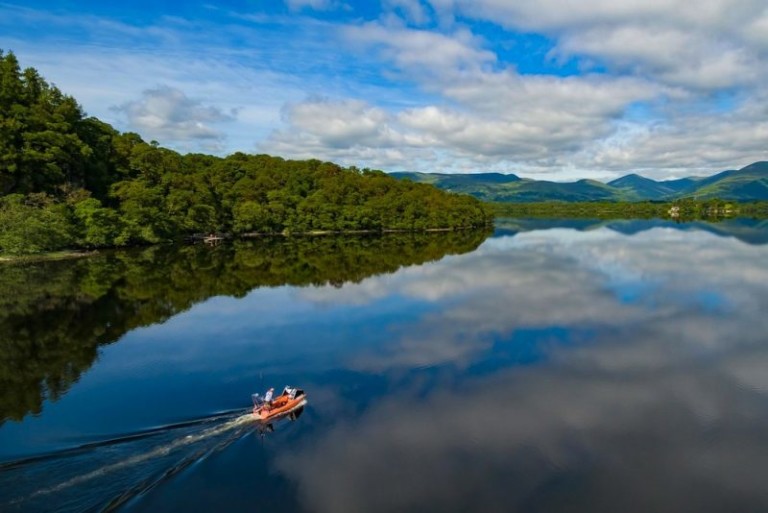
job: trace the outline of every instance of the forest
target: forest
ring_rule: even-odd
[[[22,69],[14,53],[0,51],[0,255],[31,254],[69,248],[95,248],[142,245],[177,240],[189,235],[215,232],[233,234],[294,234],[321,231],[346,232],[422,231],[432,229],[452,230],[491,224],[494,214],[485,204],[472,197],[444,192],[429,185],[397,180],[380,171],[341,166],[317,160],[295,161],[272,156],[237,153],[224,157],[200,154],[181,154],[161,146],[155,141],[146,142],[136,133],[122,133],[96,118],[86,116],[78,102],[48,82],[33,68]]]

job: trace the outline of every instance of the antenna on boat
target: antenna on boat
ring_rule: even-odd
[[[257,428],[261,442],[262,451],[264,448],[264,441],[266,433],[262,428],[262,426],[258,426]],[[263,371],[261,370],[259,371],[260,385],[260,390],[264,391],[263,376]]]

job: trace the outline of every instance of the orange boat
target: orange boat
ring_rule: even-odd
[[[307,402],[306,393],[301,389],[286,387],[280,395],[271,401],[266,402],[256,394],[252,396],[254,404],[253,413],[257,420],[263,422],[268,422],[289,414],[294,411],[304,406]]]

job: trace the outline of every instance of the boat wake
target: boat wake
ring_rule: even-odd
[[[50,454],[30,458],[0,465],[0,511],[58,511],[67,512],[96,510],[111,511],[199,460],[228,446],[252,430],[254,423],[254,415],[238,410],[195,420],[130,434]]]

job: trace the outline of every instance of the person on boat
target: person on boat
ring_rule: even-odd
[[[272,401],[274,392],[274,388],[269,388],[264,397],[264,401],[267,406],[270,407],[272,406]]]

